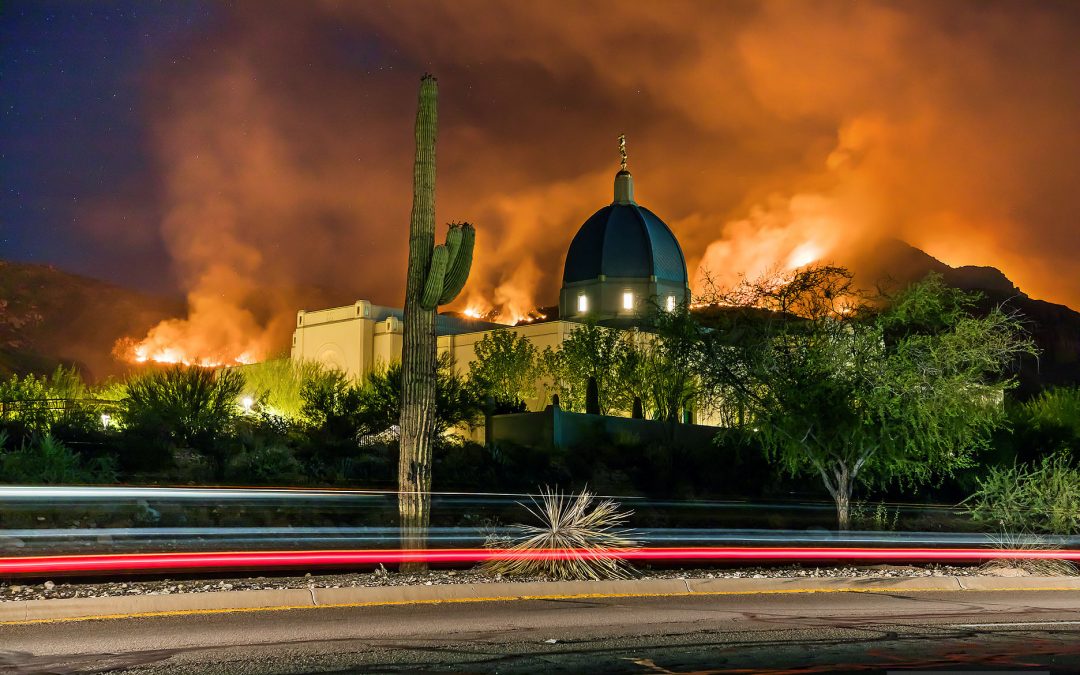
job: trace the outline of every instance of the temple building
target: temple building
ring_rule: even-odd
[[[474,345],[490,332],[499,328],[511,330],[531,341],[540,351],[547,347],[558,348],[569,334],[587,320],[620,329],[632,329],[654,311],[670,311],[690,298],[685,258],[675,235],[659,217],[635,201],[633,177],[626,167],[625,143],[621,137],[622,167],[615,176],[613,201],[587,219],[572,239],[565,259],[558,318],[510,327],[441,313],[437,318],[438,352],[451,353],[460,372],[468,373],[468,365],[475,357]],[[299,311],[292,342],[292,359],[314,360],[361,379],[378,366],[400,359],[402,346],[402,309],[377,306],[363,299],[349,306],[310,311]],[[530,410],[541,410],[549,401],[540,397],[526,402]]]

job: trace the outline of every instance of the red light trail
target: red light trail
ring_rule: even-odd
[[[692,548],[649,548],[602,552],[577,549],[552,549],[523,552],[501,549],[356,550],[195,552],[7,557],[0,558],[0,576],[96,573],[143,573],[159,571],[197,572],[230,569],[283,569],[313,567],[344,567],[423,562],[434,564],[468,564],[503,559],[525,559],[540,560],[609,557],[632,561],[677,562],[720,562],[745,561],[768,562],[801,562],[826,560],[921,561],[976,562],[994,559],[1049,559],[1080,560],[1080,550],[1034,550],[967,548],[782,548],[738,547],[696,547]]]

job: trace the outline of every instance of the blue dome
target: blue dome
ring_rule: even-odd
[[[570,245],[565,262],[563,284],[597,279],[601,274],[610,277],[654,278],[686,285],[688,280],[685,259],[678,241],[665,223],[649,210],[631,201],[623,203],[616,202],[599,210],[583,224]]]

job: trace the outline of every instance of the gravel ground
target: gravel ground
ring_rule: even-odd
[[[120,581],[65,580],[24,583],[18,581],[0,582],[0,602],[58,598],[76,598],[247,590],[306,588],[370,587],[404,585],[430,585],[519,581],[550,581],[545,577],[504,577],[477,570],[435,570],[420,574],[401,574],[380,569],[373,573],[309,574],[301,576],[264,576],[225,578],[147,579]],[[916,566],[874,565],[870,566],[810,567],[796,565],[729,569],[638,569],[638,579],[701,578],[889,578],[945,576],[978,576],[986,573],[976,566],[954,566],[932,564]]]

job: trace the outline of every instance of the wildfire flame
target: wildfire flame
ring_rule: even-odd
[[[515,313],[493,303],[487,303],[483,305],[478,303],[470,305],[462,311],[463,315],[469,318],[510,325],[516,325],[524,323],[531,323],[547,319],[547,315],[537,310],[533,310],[526,313]],[[482,309],[482,305],[488,307],[488,309]]]
[[[259,359],[250,352],[246,351],[234,356],[206,356],[189,353],[179,346],[150,344],[149,339],[137,344],[133,338],[124,338],[117,342],[113,352],[118,359],[131,363],[142,364],[155,363],[159,364],[193,366],[208,368],[254,364]]]

